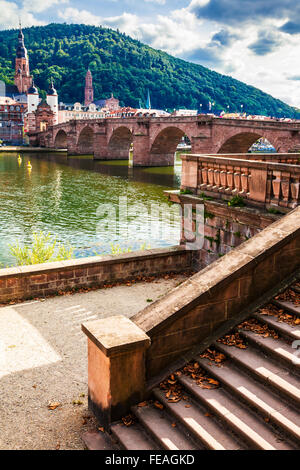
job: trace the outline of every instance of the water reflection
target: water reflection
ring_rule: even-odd
[[[96,251],[102,253],[110,252],[110,242],[129,246],[134,249],[144,243],[153,247],[177,244],[180,238],[180,216],[167,202],[163,193],[165,189],[177,188],[180,183],[181,161],[177,156],[175,167],[159,168],[130,168],[127,161],[117,161],[109,162],[95,161],[90,157],[68,157],[64,154],[23,154],[21,163],[16,154],[0,154],[0,262],[12,265],[13,259],[9,253],[9,244],[19,241],[30,243],[32,231],[41,231],[54,233],[60,242],[69,243],[76,248],[76,257],[94,255]],[[113,223],[112,216],[99,217],[99,208],[105,205],[112,205],[118,216],[119,210],[119,197],[127,197],[129,214],[118,226],[118,230],[112,230]],[[162,233],[161,222],[170,217],[170,229],[167,233]],[[153,204],[164,205],[165,215],[159,214],[151,209]],[[136,214],[134,211],[137,203],[143,204]],[[29,173],[27,165],[30,159],[32,168]]]

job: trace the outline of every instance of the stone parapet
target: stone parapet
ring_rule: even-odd
[[[174,361],[183,356],[194,347],[228,321],[239,315],[242,311],[288,277],[300,269],[300,207],[294,210],[204,269],[176,288],[164,297],[133,317],[132,321],[151,338],[151,345],[147,353],[147,378],[151,379],[158,374]]]
[[[130,407],[143,399],[146,391],[145,356],[146,349],[150,346],[150,339],[144,332],[128,319],[122,316],[114,316],[106,319],[84,323],[81,328],[88,338],[88,386],[89,408],[93,411],[99,422],[105,429],[109,429],[110,424],[130,412]]]
[[[154,276],[171,272],[181,272],[191,268],[191,253],[181,246],[167,248],[140,251],[117,256],[101,256],[28,266],[0,269],[0,303],[6,303],[10,301],[23,300],[52,295],[75,289],[101,286],[107,284],[135,279],[141,276]]]

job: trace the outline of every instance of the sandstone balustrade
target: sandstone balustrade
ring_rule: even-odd
[[[229,199],[235,196],[241,196],[249,205],[264,206],[277,206],[292,209],[299,205],[300,199],[300,166],[295,164],[277,163],[277,162],[245,160],[214,155],[182,155],[183,166],[181,190],[189,190],[198,195],[203,193],[218,199]]]

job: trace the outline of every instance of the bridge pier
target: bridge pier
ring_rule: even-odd
[[[102,132],[99,132],[94,134],[94,159],[97,160],[107,160],[108,158],[107,147],[107,138],[106,134]]]
[[[68,137],[67,146],[67,150],[68,156],[75,155],[80,155],[80,153],[77,144],[77,135],[76,131],[71,131],[73,132],[69,132]]]
[[[149,135],[140,134],[136,134],[134,135],[133,136],[133,166],[152,166],[147,164],[151,163],[150,162],[149,139]]]

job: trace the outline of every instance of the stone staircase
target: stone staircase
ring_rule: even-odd
[[[271,303],[260,309],[233,330],[215,342],[204,352],[180,370],[173,373],[158,387],[153,390],[150,399],[132,408],[132,414],[126,417],[121,422],[112,424],[110,434],[102,432],[88,433],[83,437],[88,448],[96,450],[113,449],[140,450],[244,450],[291,450],[299,448],[300,442],[299,412],[300,398],[300,357],[296,357],[295,341],[300,341],[300,283],[296,283],[282,294],[276,296]]]

